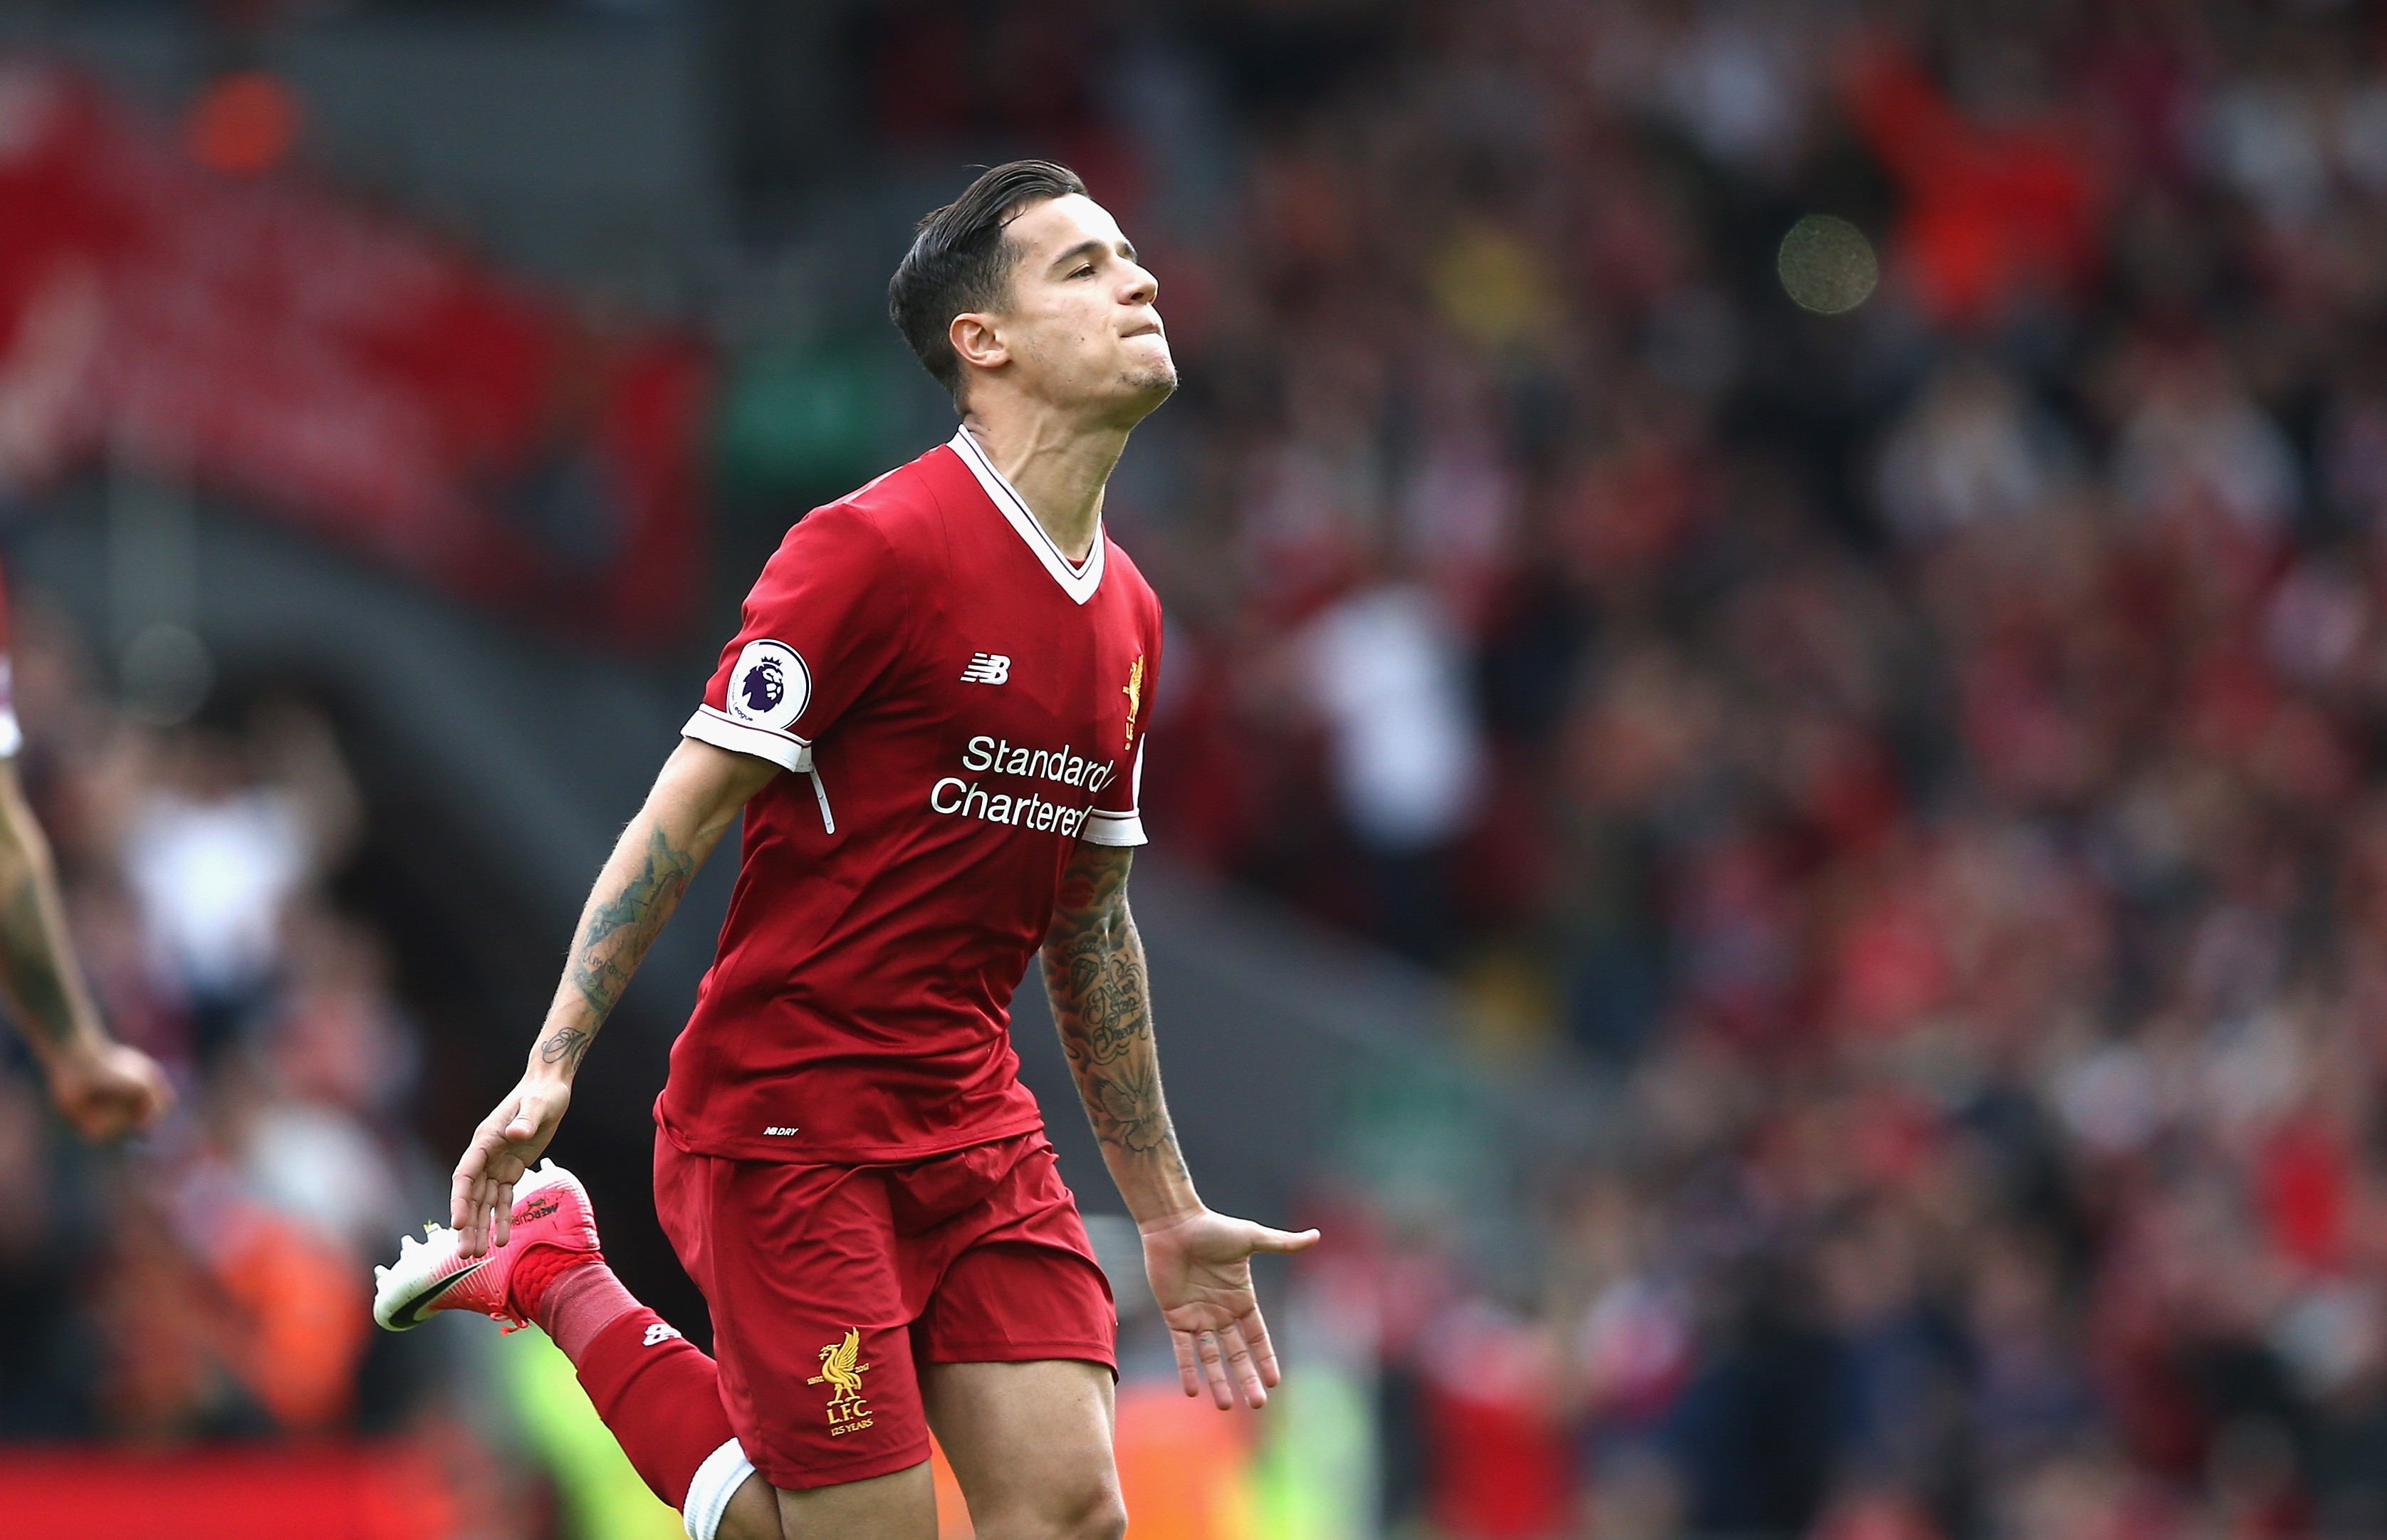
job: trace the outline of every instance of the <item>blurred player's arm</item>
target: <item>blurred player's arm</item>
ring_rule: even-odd
[[[1241,1397],[1256,1408],[1281,1377],[1254,1290],[1248,1258],[1258,1251],[1302,1251],[1317,1242],[1317,1231],[1286,1232],[1209,1211],[1200,1199],[1183,1160],[1162,1093],[1145,956],[1126,896],[1132,849],[1081,841],[1067,869],[1042,952],[1043,973],[1064,1050],[1107,1167],[1142,1233],[1147,1272],[1170,1332],[1187,1395],[1207,1387],[1222,1410]]]
[[[644,804],[625,829],[600,872],[584,908],[562,980],[519,1085],[481,1124],[453,1175],[450,1220],[462,1236],[468,1256],[508,1239],[513,1184],[546,1147],[569,1104],[572,1081],[588,1048],[695,875],[751,798],[781,771],[774,763],[684,738],[665,764]]]
[[[22,791],[14,760],[0,760],[0,984],[12,1016],[44,1073],[52,1100],[63,1116],[86,1138],[105,1141],[153,1124],[171,1102],[167,1080],[155,1062],[134,1048],[114,1041],[103,1026],[73,953],[56,879],[53,852]]]

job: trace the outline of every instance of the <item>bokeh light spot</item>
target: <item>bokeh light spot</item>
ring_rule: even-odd
[[[1800,219],[1786,235],[1779,249],[1776,267],[1786,293],[1800,307],[1822,314],[1840,314],[1855,309],[1868,297],[1877,284],[1880,270],[1874,249],[1864,234],[1850,222],[1830,215],[1812,214]]]
[[[188,126],[189,148],[194,160],[213,170],[232,175],[253,176],[271,170],[285,158],[297,138],[301,116],[298,102],[287,84],[259,69],[225,75],[208,85],[193,107]]]

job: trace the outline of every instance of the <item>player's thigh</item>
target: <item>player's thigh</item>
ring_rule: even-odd
[[[924,1461],[906,1469],[863,1480],[795,1491],[776,1489],[779,1534],[785,1540],[936,1540],[938,1528],[931,1467]]]
[[[1074,1358],[1016,1362],[934,1363],[924,1366],[921,1377],[928,1419],[962,1487],[979,1540],[1113,1540],[1125,1530],[1125,1518],[1113,1454],[1114,1380],[1108,1366]]]
[[[782,1540],[782,1527],[777,1502],[778,1493],[758,1471],[749,1476],[726,1503],[715,1528],[715,1540]]]

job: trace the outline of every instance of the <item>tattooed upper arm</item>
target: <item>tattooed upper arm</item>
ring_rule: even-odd
[[[1065,1042],[1073,1055],[1105,1065],[1118,1058],[1149,1026],[1148,987],[1125,895],[1131,857],[1130,849],[1082,843],[1067,870],[1042,953],[1046,981]]]
[[[1065,873],[1047,935],[1047,944],[1064,943],[1115,922],[1125,914],[1125,893],[1133,852],[1130,847],[1107,846],[1081,840]]]
[[[1043,970],[1060,1038],[1095,1134],[1124,1159],[1157,1158],[1165,1174],[1182,1177],[1183,1168],[1161,1092],[1154,1040],[1147,968],[1124,892],[1132,855],[1127,848],[1080,844],[1066,873],[1043,950]]]

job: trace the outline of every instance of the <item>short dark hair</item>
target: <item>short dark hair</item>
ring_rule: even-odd
[[[1030,204],[1086,192],[1085,184],[1073,170],[1047,160],[1012,161],[985,170],[953,202],[926,216],[917,225],[913,244],[890,281],[889,304],[890,317],[926,369],[960,402],[961,365],[950,344],[950,324],[958,314],[997,307],[1006,298],[1014,253],[1004,234],[1009,221]]]

